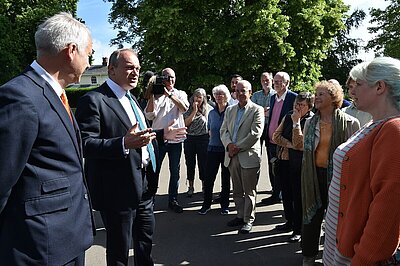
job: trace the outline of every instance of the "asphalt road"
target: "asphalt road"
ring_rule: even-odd
[[[186,167],[182,154],[181,163],[181,176],[178,199],[185,211],[179,215],[167,209],[168,198],[167,193],[169,175],[167,157],[163,164],[158,193],[155,206],[156,227],[153,244],[153,257],[156,265],[197,265],[201,266],[222,265],[272,265],[295,266],[302,264],[302,257],[299,243],[291,243],[287,242],[291,233],[280,233],[274,230],[275,225],[284,223],[282,204],[277,204],[270,206],[257,206],[256,213],[256,219],[251,233],[247,235],[238,234],[238,228],[231,228],[226,226],[227,222],[235,217],[234,204],[231,198],[230,215],[220,215],[219,210],[219,204],[213,204],[212,210],[205,215],[196,214],[202,203],[201,183],[196,174],[195,193],[191,199],[186,196],[187,187],[186,180]],[[86,253],[86,265],[93,266],[105,266],[105,230],[101,223],[100,215],[96,212],[97,228],[97,234],[94,244]],[[270,190],[266,159],[264,149],[260,178],[257,189],[258,190],[257,203],[263,198],[270,196],[265,192]],[[220,180],[218,175],[214,188],[216,193],[220,191]],[[133,253],[131,249],[129,265],[133,265]]]

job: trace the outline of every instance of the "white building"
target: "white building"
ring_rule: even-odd
[[[108,58],[106,57],[101,58],[103,59],[102,65],[95,65],[91,66],[87,69],[85,71],[82,75],[80,83],[81,85],[86,84],[89,86],[98,86],[105,82],[105,81],[108,77],[107,67],[108,63]]]

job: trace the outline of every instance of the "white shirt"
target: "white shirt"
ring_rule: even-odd
[[[60,96],[61,97],[63,90],[63,89],[59,83],[41,66],[38,64],[36,60],[34,60],[30,66],[47,82],[49,83],[49,85],[53,88],[62,103]]]
[[[276,94],[276,100],[277,102],[284,101],[288,91],[288,89],[286,89],[286,90],[282,96],[280,98],[278,94]]]
[[[145,115],[148,119],[153,121],[152,127],[155,129],[163,129],[169,126],[174,120],[176,124],[174,127],[185,127],[184,119],[183,114],[175,104],[172,100],[164,95],[157,95],[154,99],[154,108],[153,112],[147,112],[147,106],[145,110]],[[186,106],[190,106],[188,101],[186,92],[174,88],[169,92],[182,101]],[[177,141],[168,141],[168,143],[180,143],[184,141],[184,139]]]
[[[107,79],[106,82],[107,84],[116,96],[119,101],[123,107],[129,118],[132,125],[132,126],[136,124],[137,120],[129,100],[125,95],[126,95],[127,91],[125,90],[113,81],[111,79]],[[145,146],[141,148],[142,152],[142,165],[147,166],[150,159],[149,154],[147,148],[147,146]],[[124,154],[129,154],[129,150],[124,148],[124,137],[122,141],[123,143]],[[140,118],[141,116],[142,121],[146,121],[142,112],[139,112]],[[137,127],[136,132],[140,131],[139,126],[139,122]],[[133,102],[136,106],[139,111],[140,107],[135,103],[137,102]]]

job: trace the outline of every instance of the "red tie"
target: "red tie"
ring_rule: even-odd
[[[65,90],[62,90],[62,93],[60,97],[63,104],[66,110],[67,111],[70,118],[71,122],[73,121],[72,118],[71,112],[67,97]]]

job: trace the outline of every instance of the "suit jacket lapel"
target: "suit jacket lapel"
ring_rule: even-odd
[[[234,128],[237,114],[238,109],[238,105],[237,104],[233,106],[231,110],[231,118],[229,122],[229,131],[230,133],[231,131],[233,136],[233,132]]]
[[[63,104],[52,87],[42,78],[31,68],[29,67],[27,72],[25,72],[25,75],[35,82],[39,87],[43,89],[43,94],[45,98],[49,101],[49,103],[53,108],[59,117],[61,121],[66,129],[74,145],[76,151],[79,157],[82,158],[78,143],[75,129],[67,112]],[[74,117],[73,119],[74,123],[76,124]]]
[[[246,104],[244,112],[241,119],[239,123],[239,129],[243,123],[248,116],[249,116],[251,107],[251,103],[249,99],[249,102]]]
[[[103,100],[107,106],[109,106],[112,111],[118,116],[121,122],[126,128],[127,130],[132,127],[131,122],[125,110],[116,96],[106,83],[102,84],[102,88],[104,91],[104,95]]]

